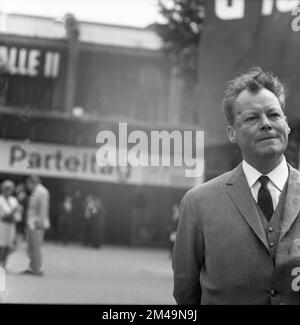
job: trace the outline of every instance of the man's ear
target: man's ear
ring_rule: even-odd
[[[288,135],[291,131],[291,130],[288,125],[287,115],[286,117],[285,115],[285,120],[287,125],[287,129],[286,130]]]
[[[230,142],[232,143],[236,143],[236,132],[233,126],[229,125],[226,130],[227,131],[227,135],[229,139]]]

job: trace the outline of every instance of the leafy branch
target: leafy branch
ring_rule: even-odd
[[[166,24],[154,24],[153,28],[163,40],[166,53],[172,57],[175,63],[179,65],[181,73],[194,79],[197,72],[197,58],[198,48],[202,33],[206,10],[205,7],[205,0],[159,0],[160,12],[166,21]]]

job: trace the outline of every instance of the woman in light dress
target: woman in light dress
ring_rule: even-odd
[[[16,238],[16,223],[21,220],[21,208],[19,204],[17,199],[12,195],[14,190],[14,183],[9,180],[4,180],[1,185],[0,206],[0,267],[5,267],[6,262],[8,255],[10,251],[14,246]]]

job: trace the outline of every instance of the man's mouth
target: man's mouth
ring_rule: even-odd
[[[278,138],[274,136],[266,136],[268,137],[264,137],[258,140],[258,142],[270,140]]]

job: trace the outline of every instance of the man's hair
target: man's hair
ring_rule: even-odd
[[[282,82],[276,77],[272,73],[263,71],[260,67],[253,67],[247,72],[243,74],[239,75],[235,78],[227,83],[224,97],[223,102],[223,110],[227,120],[230,125],[234,124],[235,117],[234,112],[234,105],[236,100],[239,95],[243,90],[247,90],[254,94],[265,88],[272,92],[278,99],[282,110],[284,110],[286,93],[285,88]]]

